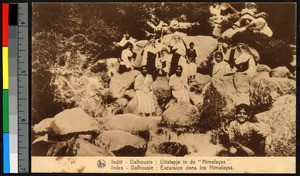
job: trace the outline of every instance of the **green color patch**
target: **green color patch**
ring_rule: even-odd
[[[4,89],[3,92],[3,133],[9,133],[9,91],[8,89]]]

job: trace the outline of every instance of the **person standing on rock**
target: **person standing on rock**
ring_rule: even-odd
[[[229,151],[229,155],[236,156],[261,156],[268,155],[270,151],[272,139],[270,133],[271,135],[271,130],[270,126],[264,123],[255,121],[251,123],[250,108],[247,104],[241,104],[236,107],[236,120],[232,121],[229,126],[228,132],[230,144]]]
[[[119,73],[121,74],[125,72],[127,72],[134,69],[134,67],[132,63],[133,58],[133,54],[132,50],[133,48],[133,44],[129,42],[123,47],[126,48],[122,51],[120,61]]]
[[[153,82],[152,76],[149,74],[146,66],[142,66],[141,69],[141,74],[136,77],[135,80],[134,84],[134,88],[136,91],[137,98],[138,102],[138,106],[137,106],[139,114],[142,116],[152,116],[155,111],[155,100],[154,95],[151,89],[151,85]]]
[[[189,93],[190,87],[187,82],[187,79],[184,79],[182,76],[182,66],[178,65],[176,70],[176,74],[174,74],[170,77],[169,84],[170,88],[172,92],[172,95],[176,98],[177,102],[186,102],[190,103]]]
[[[186,78],[184,79],[187,79],[187,61],[185,55],[186,57],[186,47],[185,43],[179,34],[174,34],[171,40],[170,50],[172,55],[173,55],[171,63],[170,74],[170,76],[176,73],[177,66],[180,65],[182,66],[182,76]]]
[[[159,51],[155,46],[156,42],[154,38],[150,39],[145,48],[143,52],[142,63],[142,65],[146,65],[148,72],[152,76],[153,80],[155,80],[157,76],[157,68],[156,66],[158,61],[159,55]]]
[[[229,74],[231,71],[231,69],[229,65],[226,61],[223,60],[223,53],[221,51],[217,51],[216,53],[215,51],[214,57],[214,61],[215,63],[213,67],[212,78],[217,78],[217,79],[221,78],[227,74]]]
[[[189,80],[195,79],[195,78],[197,71],[196,59],[197,55],[196,50],[194,48],[194,43],[192,42],[190,42],[189,47],[191,48],[187,49],[188,66],[188,72]]]

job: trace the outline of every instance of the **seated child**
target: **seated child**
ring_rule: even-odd
[[[219,51],[217,51],[216,53],[215,51],[214,58],[214,63],[215,63],[213,67],[212,77],[215,78],[220,78],[230,73],[231,73],[231,69],[229,64],[225,61],[223,59],[223,53]]]
[[[261,122],[250,122],[250,107],[245,104],[241,104],[236,107],[236,120],[232,121],[229,126],[228,132],[230,144],[229,150],[229,154],[233,156],[263,156],[269,153],[272,139],[270,134],[271,130],[270,126]]]

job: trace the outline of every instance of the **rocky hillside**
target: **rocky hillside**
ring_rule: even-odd
[[[287,70],[283,68],[270,69],[267,65],[260,65],[257,69],[257,73],[250,81],[246,75],[237,74],[225,77],[219,80],[213,80],[210,76],[197,73],[196,78],[192,85],[198,86],[202,92],[190,94],[193,104],[176,103],[172,100],[172,96],[168,86],[168,80],[164,77],[159,77],[153,84],[153,91],[157,100],[155,117],[140,117],[136,111],[137,100],[133,87],[134,78],[140,73],[135,70],[122,74],[117,74],[118,63],[116,58],[100,60],[81,71],[87,57],[83,54],[78,53],[75,60],[76,64],[58,65],[51,70],[54,75],[52,83],[55,87],[55,100],[67,104],[72,104],[73,108],[64,110],[53,117],[46,118],[33,126],[34,134],[33,149],[36,155],[63,156],[95,156],[99,155],[112,156],[166,156],[215,156],[224,150],[222,136],[223,132],[221,127],[228,124],[233,118],[236,105],[243,102],[255,107],[258,118],[272,126],[274,156],[293,156],[295,152],[295,80],[288,78]],[[198,41],[209,44],[196,48],[199,53],[204,53],[208,50],[213,51],[216,43],[213,38],[202,36],[188,36],[186,41]],[[277,127],[284,123],[284,129]],[[142,48],[136,48],[137,53]],[[39,146],[47,146],[46,149]],[[65,53],[67,58],[69,53]]]

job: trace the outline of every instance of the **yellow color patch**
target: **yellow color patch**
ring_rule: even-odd
[[[9,85],[9,71],[8,67],[9,69],[8,56],[8,47],[2,47],[2,59],[3,75],[3,89],[8,89]]]

